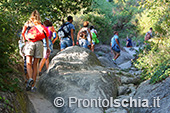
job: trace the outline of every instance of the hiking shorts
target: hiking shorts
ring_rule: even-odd
[[[25,47],[25,55],[28,56],[33,56],[35,58],[42,58],[43,56],[43,42],[42,41],[38,41],[34,42],[28,41],[28,42]]]
[[[113,46],[112,49],[113,50],[118,53],[120,53],[120,49],[119,46],[115,45],[117,46]]]
[[[80,47],[88,48],[88,40],[84,39],[80,39],[79,42]]]
[[[71,39],[67,37],[68,38],[61,38],[60,42],[61,40],[61,46],[60,44],[61,48],[61,49],[65,49],[67,47],[72,46],[72,40]]]

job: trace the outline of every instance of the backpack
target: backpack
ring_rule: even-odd
[[[63,24],[59,30],[58,31],[58,36],[61,38],[68,37],[69,35],[69,24],[72,24],[70,23],[65,24],[67,23]]]
[[[49,36],[48,29],[43,25],[37,25],[39,26],[35,26],[31,28],[28,32],[27,36],[30,41],[34,42],[39,41],[43,39],[44,39],[44,38]]]
[[[97,45],[99,42],[99,41],[96,34],[93,32],[92,33],[92,39]]]
[[[84,39],[87,39],[87,36],[88,34],[86,30],[84,30],[80,32],[79,36]]]
[[[145,37],[145,41],[151,39],[151,36],[149,32],[147,32],[147,35]]]

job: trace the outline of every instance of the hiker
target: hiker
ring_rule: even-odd
[[[59,39],[58,35],[53,25],[52,24],[52,29],[51,30],[53,34],[52,38],[51,41],[52,39],[52,44],[54,44],[57,39]]]
[[[40,63],[39,72],[39,76],[43,75],[42,74],[42,72],[41,72],[44,65],[45,63],[46,65],[46,69],[48,69],[49,65],[49,57],[48,58],[46,54],[47,52],[47,44],[45,39],[43,39],[43,57]],[[53,25],[51,24],[53,23],[48,20],[45,20],[47,21],[43,21],[45,22],[43,23],[46,28],[48,29],[49,37],[48,36],[49,42],[49,47],[52,54],[53,51],[53,44],[51,40],[53,36],[53,32],[51,31],[54,31],[52,27]],[[47,55],[49,56],[51,55]]]
[[[90,30],[88,27],[89,26],[89,22],[87,21],[86,20],[83,24],[83,28],[80,29],[77,35],[77,45],[80,45],[80,47],[89,48],[90,50],[92,45],[93,46],[92,42],[92,38]]]
[[[19,42],[18,40],[19,48],[19,52],[22,57],[23,57],[24,63],[24,71],[25,75],[24,78],[26,84],[28,79],[29,78],[27,73],[26,60],[26,56],[24,52],[25,48],[25,42],[23,41],[24,39],[21,33],[20,38]]]
[[[152,38],[153,37],[152,34],[152,26],[147,33],[145,35],[145,41],[146,41]]]
[[[111,52],[113,49],[114,56],[113,61],[116,65],[116,60],[120,55],[120,43],[118,35],[118,32],[116,31],[115,30],[114,35],[111,40]]]
[[[28,91],[33,90],[33,92],[36,88],[35,89],[35,84],[37,73],[37,69],[40,57],[41,59],[43,55],[43,44],[42,39],[45,38],[47,43],[47,53],[48,55],[50,51],[49,48],[48,38],[47,38],[49,35],[47,28],[45,26],[41,25],[40,15],[38,11],[36,10],[34,11],[33,11],[30,18],[29,17],[29,22],[31,22],[34,26],[30,29],[25,37],[25,41],[26,39],[27,41],[25,48],[25,52],[27,65],[27,72],[29,77],[29,81],[28,79],[26,89]],[[27,27],[28,26],[24,26],[24,30],[23,30],[22,34],[25,34]]]
[[[126,42],[126,47],[132,47],[132,41],[127,35]]]
[[[96,44],[98,44],[99,43],[97,31],[94,29],[94,26],[90,26],[90,30],[92,37],[92,41],[93,45],[91,47],[92,52],[94,52],[95,43]]]
[[[72,16],[68,16],[67,18],[67,22],[62,25],[59,29],[58,32],[58,36],[60,40],[60,43],[61,51],[65,49],[67,47],[74,46],[75,45],[74,40],[74,34],[75,28],[73,24],[72,25],[73,19],[73,17]]]

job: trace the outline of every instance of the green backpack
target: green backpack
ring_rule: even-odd
[[[97,45],[99,42],[99,41],[96,34],[94,33],[92,33],[92,39]]]

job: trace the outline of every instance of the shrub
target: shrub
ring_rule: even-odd
[[[164,79],[170,75],[170,37],[167,38],[163,37],[165,38],[152,39],[152,41],[148,43],[144,49],[139,55],[139,58],[137,59],[136,66],[137,67],[143,70],[142,77],[143,80],[147,79],[151,79],[150,80],[151,83],[155,83],[160,81]]]

